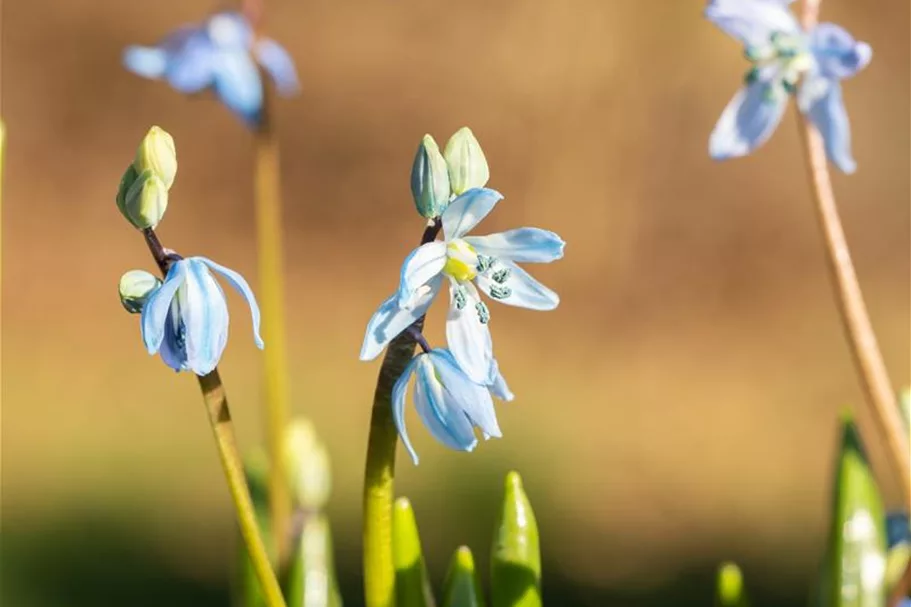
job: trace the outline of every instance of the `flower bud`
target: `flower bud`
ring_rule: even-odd
[[[319,509],[324,507],[329,496],[331,483],[329,458],[326,450],[319,439],[311,422],[305,419],[295,419],[287,426],[285,440],[285,457],[289,487],[298,505],[311,509]]]
[[[166,210],[168,201],[168,191],[163,181],[152,170],[148,169],[137,175],[134,167],[131,166],[123,176],[117,198],[118,207],[129,222],[139,229],[152,228],[156,227],[162,218]]]
[[[144,137],[138,149],[134,163],[137,173],[141,174],[147,170],[151,170],[164,184],[166,189],[170,189],[176,176],[177,168],[176,150],[172,136],[158,126],[153,126]]]
[[[489,178],[489,170],[486,158],[479,143],[472,132],[468,127],[462,127],[450,138],[445,147],[444,156],[448,169],[452,191],[457,196],[470,189],[482,187],[486,184]]]
[[[425,134],[415,156],[411,177],[411,189],[418,212],[425,218],[432,218],[440,216],[448,205],[451,191],[449,180],[449,174],[446,162],[432,136]]]
[[[162,281],[154,275],[144,270],[132,270],[125,273],[121,278],[119,284],[119,294],[122,305],[129,313],[141,313],[143,307],[148,296],[162,284]]]

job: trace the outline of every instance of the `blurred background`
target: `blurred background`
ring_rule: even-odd
[[[413,1],[267,0],[266,27],[294,55],[304,88],[301,96],[277,102],[284,178],[290,357],[294,410],[313,419],[333,455],[334,491],[330,507],[347,605],[360,605],[360,492],[371,399],[379,364],[357,361],[365,322],[397,283],[399,265],[423,231],[408,190],[413,151],[426,131],[442,143],[463,124],[472,127],[492,166],[490,185],[507,195],[478,233],[531,224],[555,230],[568,242],[565,260],[531,271],[563,296],[559,310],[545,314],[498,306],[491,324],[500,364],[518,398],[497,408],[505,438],[485,443],[472,455],[444,450],[421,429],[411,432],[423,459],[417,468],[400,453],[397,490],[414,502],[432,572],[439,579],[455,546],[469,544],[485,565],[504,473],[522,471],[542,529],[549,606],[708,605],[716,562],[736,558],[759,605],[802,605],[823,548],[839,410],[862,400],[830,290],[792,110],[772,140],[753,157],[718,165],[707,158],[707,135],[747,69],[738,45],[701,18],[702,1],[565,0]],[[234,517],[193,375],[176,375],[143,351],[137,319],[123,312],[115,290],[120,274],[130,268],[154,269],[142,240],[114,208],[114,193],[139,140],[152,123],[166,128],[177,140],[180,168],[160,237],[182,254],[204,254],[244,273],[254,283],[251,134],[210,95],[186,100],[163,84],[138,79],[120,67],[121,51],[130,43],[151,44],[176,26],[224,6],[201,0],[151,2],[34,0],[4,3],[2,14],[2,114],[9,130],[3,217],[2,519],[4,604],[17,607],[125,605],[206,607],[226,604],[234,543]],[[834,176],[835,188],[871,315],[896,388],[909,383],[911,125],[909,121],[909,2],[826,0],[822,19],[839,22],[875,49],[873,64],[845,87],[859,169],[853,177]],[[263,436],[258,411],[262,359],[239,297],[230,292],[234,334],[221,365],[243,446],[254,447]],[[442,309],[435,309],[429,323],[431,341],[442,341]]]

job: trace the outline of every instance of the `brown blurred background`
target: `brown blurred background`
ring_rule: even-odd
[[[398,491],[413,498],[435,576],[441,576],[453,548],[468,542],[484,561],[504,472],[517,467],[525,477],[542,526],[549,605],[708,605],[711,571],[718,559],[738,558],[761,605],[800,605],[822,550],[838,410],[862,400],[831,296],[792,111],[770,143],[750,158],[718,165],[707,157],[707,137],[746,69],[738,45],[701,18],[702,2],[611,0],[380,0],[267,0],[267,28],[296,58],[304,93],[277,103],[283,155],[292,398],[295,411],[314,419],[334,458],[332,514],[348,605],[359,605],[360,492],[371,396],[378,365],[356,360],[366,320],[396,285],[398,266],[422,232],[407,189],[413,152],[425,131],[443,142],[460,126],[471,125],[492,165],[490,185],[507,196],[478,233],[529,224],[553,229],[568,241],[565,260],[531,270],[563,296],[559,310],[546,314],[495,306],[492,325],[499,361],[518,399],[498,409],[504,436],[469,455],[444,450],[410,417],[421,466],[400,457]],[[178,141],[180,169],[160,234],[166,245],[187,254],[205,254],[256,279],[252,229],[251,135],[210,96],[189,99],[121,69],[121,50],[130,43],[151,43],[179,24],[200,19],[218,6],[204,0],[155,2],[28,0],[2,4],[2,113],[9,132],[3,222],[3,475],[4,590],[13,606],[224,605],[233,534],[232,513],[193,376],[174,374],[142,349],[137,320],[121,310],[115,286],[123,270],[153,267],[141,239],[112,204],[120,176],[147,127],[160,124]],[[876,50],[871,67],[845,86],[859,169],[853,177],[834,176],[836,192],[871,315],[896,388],[909,383],[909,280],[911,137],[909,133],[909,2],[827,0],[822,18],[841,23]],[[230,294],[234,329],[222,366],[244,446],[258,442],[261,353],[254,348],[241,300]],[[430,336],[443,337],[437,308]]]

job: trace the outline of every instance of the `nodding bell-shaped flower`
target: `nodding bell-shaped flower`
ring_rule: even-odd
[[[503,197],[493,189],[475,188],[466,192],[451,202],[442,215],[443,240],[421,245],[407,257],[402,267],[398,292],[381,304],[369,322],[360,354],[361,360],[373,360],[391,340],[426,313],[445,282],[449,287],[449,312],[445,323],[448,346],[459,365],[471,380],[482,385],[491,385],[494,373],[491,335],[488,326],[490,312],[480,293],[504,304],[535,310],[552,310],[560,304],[558,295],[535,279],[519,266],[517,262],[548,263],[562,258],[565,242],[556,234],[542,229],[526,227],[486,236],[467,236],[468,232],[486,216]]]
[[[246,299],[251,311],[255,343],[259,348],[263,348],[263,342],[259,334],[260,312],[253,293],[248,284],[240,274],[203,257],[191,257],[176,261],[172,264],[162,285],[149,295],[142,309],[141,325],[143,341],[150,355],[158,353],[167,365],[177,371],[189,370],[201,376],[210,373],[217,365],[227,343],[229,319],[225,295],[209,270],[217,272]]]
[[[161,286],[162,282],[158,277],[144,270],[132,270],[123,274],[119,282],[119,292],[120,300],[124,308],[130,313],[136,314],[141,312],[147,299],[157,288]]]
[[[416,207],[420,215],[426,218],[435,218],[442,214],[449,202],[451,193],[449,174],[446,161],[433,137],[428,134],[423,137],[416,153],[411,174],[411,188]]]
[[[471,130],[467,127],[462,127],[448,140],[443,154],[448,168],[452,193],[457,196],[472,188],[480,188],[485,186],[489,178],[489,169],[487,161],[479,143]]]
[[[873,56],[869,44],[855,40],[844,28],[830,23],[821,23],[807,33],[788,8],[793,0],[709,0],[704,15],[726,33],[743,44],[745,57],[752,64],[744,79],[744,84],[724,110],[710,138],[709,150],[712,157],[718,160],[747,155],[767,141],[781,120],[790,96],[796,95],[798,108],[819,130],[824,140],[828,157],[842,172],[851,173],[857,168],[851,150],[851,136],[848,115],[842,99],[841,82],[865,68]]]
[[[202,23],[181,27],[153,47],[133,46],[126,49],[123,60],[127,69],[140,76],[151,79],[164,79],[176,90],[185,94],[193,94],[211,88],[227,107],[249,124],[257,125],[260,120],[263,102],[263,85],[258,67],[263,69],[274,82],[280,95],[292,95],[300,88],[294,62],[284,48],[272,39],[255,36],[252,28],[243,15],[235,12],[221,12],[213,15]]]
[[[393,415],[396,427],[408,452],[416,465],[420,461],[408,437],[405,425],[406,391],[412,376],[415,377],[413,401],[421,420],[430,432],[440,443],[454,450],[472,451],[478,443],[474,428],[479,428],[484,439],[502,436],[497,421],[491,394],[487,387],[474,382],[466,376],[451,353],[445,349],[434,349],[429,352],[419,354],[411,361],[393,387],[392,394]]]

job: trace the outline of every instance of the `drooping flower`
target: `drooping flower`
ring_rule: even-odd
[[[446,281],[449,285],[450,305],[446,325],[447,341],[453,356],[468,377],[476,383],[489,385],[493,378],[492,342],[488,326],[490,312],[479,291],[496,301],[535,310],[553,310],[559,303],[558,295],[525,272],[516,262],[546,263],[562,258],[565,243],[558,235],[542,229],[526,227],[486,236],[465,236],[469,231],[487,215],[503,197],[497,191],[475,187],[453,200],[441,216],[444,239],[422,245],[411,253],[403,264],[398,292],[382,303],[369,322],[360,355],[361,360],[370,360],[376,357],[389,342],[424,314]]]
[[[395,384],[392,391],[392,405],[394,421],[404,444],[416,465],[418,457],[408,437],[405,425],[406,390],[413,374],[415,378],[413,402],[422,421],[433,436],[444,445],[455,450],[472,451],[478,442],[474,429],[479,428],[484,438],[501,437],[490,392],[487,388],[471,380],[462,370],[451,353],[445,349],[434,349],[429,352],[419,354],[410,362],[405,371]]]
[[[705,12],[707,18],[744,45],[746,57],[752,64],[745,77],[745,83],[724,110],[710,138],[710,155],[718,160],[747,155],[767,141],[780,121],[791,95],[796,95],[799,110],[811,120],[823,136],[828,157],[842,172],[851,173],[857,168],[851,150],[851,137],[848,116],[842,99],[841,80],[852,77],[869,63],[873,52],[868,44],[857,41],[841,27],[830,23],[821,23],[808,32],[803,30],[787,6],[794,0],[710,0]]]
[[[291,95],[300,88],[294,62],[283,47],[273,40],[255,36],[250,24],[239,12],[224,12],[213,15],[202,23],[181,27],[166,37],[154,47],[129,46],[124,53],[124,65],[131,71],[145,78],[164,79],[175,89],[182,93],[191,94],[212,88],[226,106],[247,122],[255,125],[259,122],[263,101],[263,88],[258,65],[272,78],[280,95]]]
[[[189,370],[199,375],[206,375],[216,367],[227,343],[229,319],[225,294],[209,270],[217,272],[246,299],[251,311],[255,344],[262,349],[264,344],[259,334],[260,312],[253,293],[245,279],[238,273],[203,257],[191,257],[176,261],[172,264],[162,285],[149,295],[142,309],[141,325],[143,342],[150,354],[160,354],[164,363],[176,371]]]

